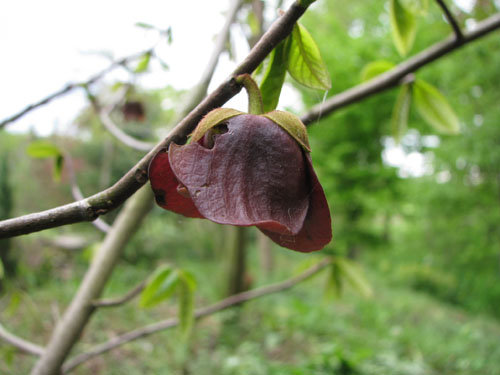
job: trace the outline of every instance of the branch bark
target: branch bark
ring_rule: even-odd
[[[9,332],[4,328],[2,324],[0,324],[0,338],[1,338],[8,343],[16,347],[26,353],[36,356],[40,356],[44,353],[44,348],[36,344],[32,343],[13,334]]]
[[[455,35],[455,38],[457,41],[463,39],[463,35],[457,21],[445,3],[444,0],[436,0],[436,1],[441,8],[446,18],[450,24],[452,28]]]
[[[114,298],[98,300],[93,301],[92,304],[95,307],[113,307],[121,305],[127,303],[141,293],[144,289],[146,285],[146,281],[143,281],[123,296],[118,298]]]
[[[324,269],[331,264],[331,258],[326,258],[320,262],[299,275],[278,283],[255,289],[234,295],[208,306],[197,309],[194,314],[197,320],[248,301],[289,289],[310,278]],[[170,318],[129,332],[116,337],[105,343],[98,345],[86,352],[76,356],[67,362],[63,367],[63,374],[67,374],[73,370],[78,366],[94,357],[104,353],[127,343],[176,326],[180,323],[177,318]]]
[[[278,19],[263,36],[250,52],[246,58],[224,82],[198,105],[181,121],[177,125],[163,141],[159,143],[116,183],[112,187],[83,200],[37,213],[30,214],[0,222],[0,239],[34,232],[83,221],[91,221],[119,206],[143,185],[148,181],[147,171],[150,160],[160,150],[168,147],[171,142],[182,143],[205,114],[211,110],[221,106],[241,90],[241,86],[233,78],[244,73],[252,73],[277,44],[287,37],[291,32],[296,21],[303,15],[307,8],[295,2],[285,14]]]

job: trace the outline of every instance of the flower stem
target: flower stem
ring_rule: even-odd
[[[236,82],[244,86],[247,92],[248,98],[248,113],[258,115],[262,114],[264,112],[263,107],[262,97],[259,88],[256,83],[249,74],[243,74],[236,77]]]

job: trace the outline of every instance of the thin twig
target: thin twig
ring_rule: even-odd
[[[331,264],[331,258],[326,258],[320,262],[299,275],[278,283],[259,288],[234,295],[208,306],[197,309],[194,313],[195,319],[199,319],[248,301],[289,289],[306,280],[323,270]],[[76,356],[68,361],[63,367],[63,374],[67,374],[84,362],[94,357],[102,354],[124,344],[176,326],[179,324],[178,318],[170,318],[129,332],[115,337],[107,342],[98,345],[86,352]]]
[[[290,34],[296,21],[303,15],[307,7],[294,3],[285,14],[278,19],[263,36],[250,52],[246,58],[228,78],[214,91],[208,96],[181,121],[176,126],[163,141],[158,144],[116,183],[111,187],[83,200],[37,213],[30,214],[0,222],[0,238],[11,237],[78,222],[95,220],[99,216],[108,212],[119,206],[136,191],[148,181],[147,169],[150,161],[155,154],[168,146],[171,142],[182,143],[192,131],[203,116],[214,108],[220,107],[241,90],[241,86],[235,82],[234,78],[240,74],[253,72],[271,51],[278,44]]]
[[[65,153],[64,157],[65,159],[65,164],[68,172],[71,185],[71,191],[73,198],[77,201],[84,199],[83,193],[78,185],[75,171],[73,159],[69,153]],[[101,218],[97,218],[96,220],[92,221],[92,224],[99,230],[104,233],[108,232],[111,226]]]
[[[167,137],[146,155],[113,186],[103,191],[83,200],[37,213],[29,214],[0,222],[0,238],[11,237],[78,222],[95,220],[99,216],[108,212],[119,206],[147,181],[147,169],[150,161],[157,152],[167,147],[171,142],[182,143],[203,116],[210,110],[221,106],[240,91],[241,87],[236,83],[233,77],[245,73],[251,73],[273,48],[290,33],[294,23],[305,12],[305,8],[295,4],[275,22],[251,51],[242,64],[233,72],[229,78],[207,97],[176,126]],[[474,30],[465,34],[463,39],[458,42],[453,38],[437,43],[389,71],[367,82],[354,87],[332,97],[325,102],[313,108],[301,118],[305,124],[310,124],[338,109],[395,86],[408,74],[469,43],[491,32],[500,28],[500,14],[496,14],[477,24]]]
[[[1,338],[8,343],[16,347],[26,353],[36,356],[41,356],[44,352],[44,348],[36,344],[32,343],[13,334],[9,332],[4,328],[2,324],[0,324],[0,338]]]
[[[108,73],[118,67],[126,65],[129,62],[138,59],[147,53],[151,53],[152,49],[150,49],[123,58],[113,62],[105,69],[85,81],[70,83],[61,89],[36,102],[29,105],[19,112],[5,119],[0,122],[0,129],[22,117],[33,110],[50,102],[55,99],[64,95],[76,89],[88,86],[100,80]]]
[[[435,44],[398,65],[389,71],[375,77],[371,80],[353,87],[338,94],[330,98],[323,103],[315,106],[306,113],[301,119],[307,125],[312,123],[322,117],[344,107],[380,92],[398,85],[405,80],[405,76],[416,71],[421,68],[467,44],[476,40],[500,28],[500,13],[498,13],[477,24],[477,26],[474,30],[464,34],[463,39],[456,41],[454,37],[449,38],[441,42]]]
[[[455,36],[456,40],[458,41],[463,39],[463,35],[457,21],[445,3],[444,0],[436,0],[436,1],[441,8],[446,18],[450,24],[453,29]]]
[[[106,299],[96,300],[91,304],[95,307],[112,307],[124,304],[128,302],[138,295],[144,290],[146,283],[147,282],[143,281],[123,296],[122,297]]]

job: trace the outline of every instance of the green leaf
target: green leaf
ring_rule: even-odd
[[[451,134],[455,134],[459,133],[459,121],[457,116],[444,96],[440,93],[438,89],[426,82],[421,80],[416,80],[413,86],[413,91],[415,99],[415,107],[424,120],[438,131],[442,133]]]
[[[411,89],[409,84],[403,84],[398,94],[393,110],[391,120],[391,128],[392,134],[398,145],[402,137],[406,131],[408,123],[409,112],[411,100]]]
[[[178,312],[180,327],[182,335],[185,339],[189,337],[194,321],[194,294],[196,287],[196,282],[192,274],[184,270],[179,270],[179,276],[178,295],[179,301]]]
[[[139,303],[141,307],[151,307],[171,297],[178,285],[179,281],[179,272],[171,267],[170,265],[164,265],[157,269],[150,278],[145,288],[141,294],[140,302]]]
[[[365,297],[372,297],[373,293],[372,287],[364,277],[360,269],[353,263],[345,258],[338,257],[335,262],[337,263],[338,267],[343,279],[344,279],[360,294]]]
[[[285,78],[287,69],[288,51],[289,44],[287,39],[283,41],[274,49],[270,55],[270,61],[266,68],[260,87],[260,89],[262,96],[265,113],[274,110],[278,104],[281,91]]]
[[[405,56],[411,48],[414,42],[416,34],[416,23],[415,16],[401,5],[400,0],[391,0],[390,5],[390,22],[393,39],[396,47],[401,56]]]
[[[410,12],[418,16],[420,16],[425,15],[428,11],[428,4],[429,6],[428,0],[401,0],[401,5]]]
[[[149,52],[148,52],[144,54],[139,62],[136,67],[134,71],[134,73],[142,73],[146,71],[148,69],[151,57],[151,53]]]
[[[58,157],[62,155],[62,154],[59,148],[51,142],[43,140],[38,140],[40,141],[35,141],[29,144],[26,150],[27,154],[32,157],[41,159],[53,157]]]
[[[396,65],[391,62],[386,60],[380,60],[368,63],[361,71],[361,81],[363,82],[368,81],[376,76],[381,74],[391,69]]]
[[[325,298],[334,298],[336,299],[341,297],[343,288],[343,284],[341,276],[341,272],[338,265],[335,259],[330,266],[328,272],[327,279],[325,287]]]
[[[142,22],[138,22],[134,24],[136,25],[134,26],[146,29],[156,29],[156,27],[150,24]]]
[[[59,155],[54,159],[53,174],[53,179],[56,181],[60,181],[61,179],[62,172],[64,163],[64,157],[63,155]]]
[[[292,31],[290,45],[288,63],[288,71],[295,80],[305,86],[315,89],[327,90],[331,88],[331,79],[325,63],[322,58],[319,49],[314,40],[307,30],[301,25],[297,23]]]

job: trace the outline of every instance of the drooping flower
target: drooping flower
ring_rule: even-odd
[[[162,149],[153,159],[149,168],[149,176],[157,203],[162,207],[191,218],[205,218],[217,223],[241,226],[255,226],[280,246],[303,252],[319,250],[331,241],[331,222],[329,208],[322,188],[312,166],[305,127],[295,115],[280,111],[273,111],[262,115],[246,114],[232,109],[220,108],[211,112],[200,122],[192,135],[190,143],[182,146],[171,144],[168,151]]]

